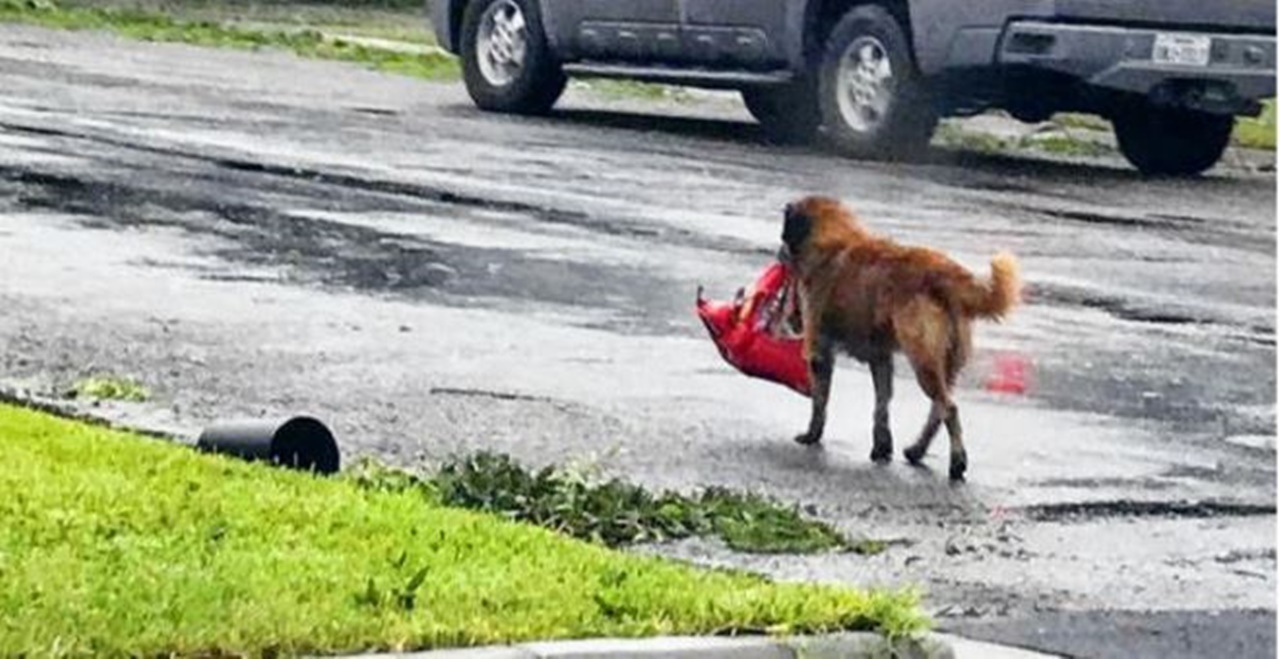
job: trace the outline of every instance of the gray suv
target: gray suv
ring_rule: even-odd
[[[799,143],[819,136],[850,157],[907,158],[927,145],[940,116],[961,116],[1001,107],[1024,121],[1041,121],[1062,110],[1096,113],[1111,119],[1121,151],[1141,172],[1168,175],[1195,175],[1217,163],[1228,143],[1235,116],[1259,114],[1261,100],[1275,95],[1275,2],[1267,0],[430,0],[431,17],[440,45],[461,57],[467,91],[480,109],[535,114],[549,110],[562,93],[568,76],[614,77],[740,91],[747,108],[773,139]]]

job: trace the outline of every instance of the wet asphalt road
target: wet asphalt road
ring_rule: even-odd
[[[794,501],[854,534],[905,540],[880,556],[750,557],[698,542],[648,550],[799,578],[876,585],[919,584],[942,628],[1077,656],[1122,657],[1274,656],[1275,650],[1275,179],[1225,170],[1196,182],[1143,182],[1117,162],[1069,163],[937,153],[928,165],[900,166],[848,162],[815,152],[766,146],[739,106],[712,100],[663,107],[572,92],[553,118],[529,119],[479,114],[458,86],[430,84],[281,55],[222,52],[6,26],[0,30],[0,376],[6,387],[50,395],[89,371],[136,375],[158,392],[151,404],[105,404],[96,413],[189,436],[212,418],[307,411],[332,423],[348,458],[365,453],[410,464],[480,447],[507,451],[531,463],[589,459],[616,474],[657,487],[736,486]],[[977,353],[958,398],[966,417],[971,482],[954,487],[945,480],[945,441],[930,456],[932,471],[870,465],[871,385],[865,368],[848,362],[838,368],[827,445],[807,450],[789,442],[806,420],[806,402],[778,386],[742,378],[722,363],[691,312],[695,287],[724,298],[749,281],[774,253],[782,204],[809,191],[850,200],[874,229],[946,250],[978,270],[997,247],[1019,253],[1030,298],[1007,325],[979,327]],[[1014,354],[1034,366],[1026,396],[989,393],[982,386],[999,354]],[[928,406],[901,367],[892,419],[900,448],[910,440]]]

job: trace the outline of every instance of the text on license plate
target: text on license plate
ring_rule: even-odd
[[[1152,53],[1152,59],[1155,63],[1202,67],[1209,65],[1212,40],[1209,36],[1200,35],[1160,33],[1156,35]]]

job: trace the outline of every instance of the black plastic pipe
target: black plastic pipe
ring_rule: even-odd
[[[340,467],[339,451],[333,435],[323,423],[311,417],[300,416],[283,420],[259,420],[226,422],[213,425],[205,429],[198,438],[196,447],[199,451],[232,455],[251,461],[267,461],[283,467],[326,474],[336,473]]]

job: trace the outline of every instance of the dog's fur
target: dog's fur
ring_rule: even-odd
[[[878,462],[890,460],[893,451],[888,406],[892,396],[893,352],[903,351],[913,368],[920,386],[933,403],[929,417],[916,442],[903,452],[909,463],[919,464],[941,424],[945,424],[951,441],[950,477],[961,481],[968,466],[957,408],[950,395],[956,378],[970,354],[972,318],[1001,320],[1020,299],[1018,264],[1011,254],[1001,253],[992,258],[990,282],[978,281],[970,272],[941,253],[929,249],[904,246],[869,233],[838,200],[822,197],[806,197],[786,206],[780,258],[789,263],[798,279],[805,345],[812,386],[812,414],[807,432],[795,439],[805,445],[822,441],[835,352],[838,347],[871,367],[876,397],[871,458]]]

